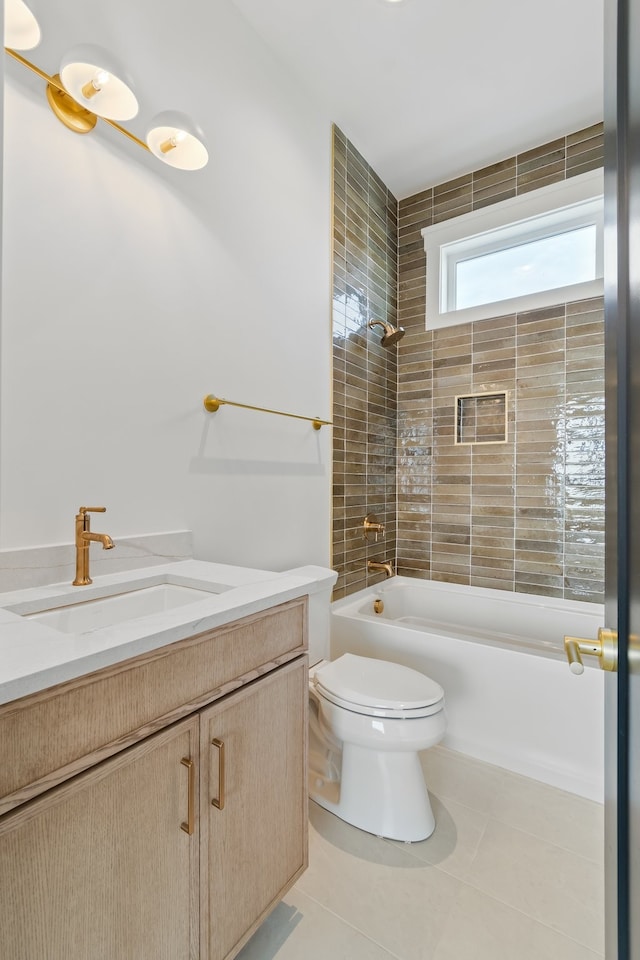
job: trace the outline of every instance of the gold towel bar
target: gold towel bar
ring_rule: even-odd
[[[318,418],[304,416],[256,406],[239,403],[220,398],[211,394],[204,397],[204,406],[207,411],[212,413],[217,411],[223,405],[229,405],[244,409],[297,419],[305,421],[311,422],[314,430],[320,430],[322,426],[328,425],[332,425],[331,421],[322,420]]]

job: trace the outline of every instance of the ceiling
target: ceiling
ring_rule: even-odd
[[[603,0],[536,0],[535,4],[500,0],[232,0],[271,49],[330,111],[333,119],[364,156],[398,199],[601,120],[603,111]]]
[[[158,110],[177,104],[198,117],[207,117],[208,101],[225,95],[224,90],[210,90],[208,59],[214,57],[223,64],[234,55],[225,36],[218,36],[216,26],[226,9],[235,9],[266,44],[265,54],[286,63],[293,83],[305,89],[357,147],[398,199],[602,120],[603,106],[603,0],[538,0],[527,4],[513,0],[232,0],[190,0],[182,5],[166,0],[111,0],[107,5],[94,0],[28,0],[42,27],[42,41],[33,58],[43,69],[56,72],[61,54],[75,42],[102,42],[135,69],[142,114],[148,117]],[[7,61],[7,71],[40,93],[41,82]],[[171,71],[162,70],[158,50],[172,48]],[[132,131],[142,134],[135,120]]]

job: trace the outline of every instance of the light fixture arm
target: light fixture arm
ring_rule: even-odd
[[[101,118],[104,123],[108,124],[142,148],[148,152],[151,152],[147,144],[142,140],[137,137],[127,129],[123,127],[115,121],[105,118]]]
[[[57,82],[50,76],[28,60],[15,50],[5,46],[5,52],[10,56],[44,80],[62,92],[66,92],[60,83]]]
[[[208,163],[208,154],[202,132],[188,115],[175,111],[165,111],[157,115],[153,120],[145,141],[137,137],[115,120],[104,115],[107,111],[96,113],[88,109],[67,91],[58,74],[52,76],[42,70],[11,47],[5,47],[5,52],[48,84],[46,93],[49,104],[55,114],[68,128],[77,133],[91,132],[99,118],[145,150],[171,166],[185,170],[198,170]],[[90,80],[94,93],[100,92]],[[137,101],[133,98],[137,111]],[[88,90],[89,97],[94,94]]]
[[[19,53],[11,48],[5,47],[5,52],[17,61],[30,70],[53,88],[63,94],[68,95],[64,87],[59,80],[42,70]],[[149,148],[145,142],[134,135],[115,121],[105,118],[100,117],[101,120],[117,130],[146,151],[150,152]]]

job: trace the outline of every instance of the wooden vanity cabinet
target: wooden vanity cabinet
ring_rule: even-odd
[[[308,697],[308,665],[305,658],[201,712],[201,906],[202,956],[210,960],[221,960],[234,956],[263,919],[307,866],[306,725],[301,737],[300,718],[306,716]]]
[[[0,816],[0,958],[19,960],[230,960],[307,865],[306,735],[307,677],[305,602],[295,601],[220,630],[221,652],[232,658],[247,630],[265,629],[272,640],[268,663],[263,645],[256,645],[255,667],[233,683],[203,699],[200,674],[193,673],[196,694],[187,717],[185,706],[126,736],[126,747],[103,760],[99,751],[93,766],[83,760],[83,770]],[[3,750],[2,715],[0,711],[0,755]],[[114,701],[112,710],[122,712],[123,704]],[[42,742],[33,747],[42,754]],[[112,668],[104,675],[111,682]]]
[[[17,960],[195,960],[199,957],[197,924],[199,873],[198,823],[194,819],[194,832],[191,836],[180,827],[188,818],[188,770],[180,761],[198,756],[199,722],[196,716],[151,737],[2,818],[0,826],[0,957]]]

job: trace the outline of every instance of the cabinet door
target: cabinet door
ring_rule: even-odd
[[[306,656],[278,670],[201,713],[201,831],[201,890],[202,944],[208,943],[208,954],[203,950],[201,957],[214,960],[235,956],[244,942],[307,865],[306,731],[308,692],[308,670]]]
[[[199,955],[197,798],[198,718],[174,725],[0,819],[0,957],[15,960],[167,960],[197,960]],[[190,797],[192,835],[180,827],[188,826]],[[192,771],[181,761],[193,760]]]

